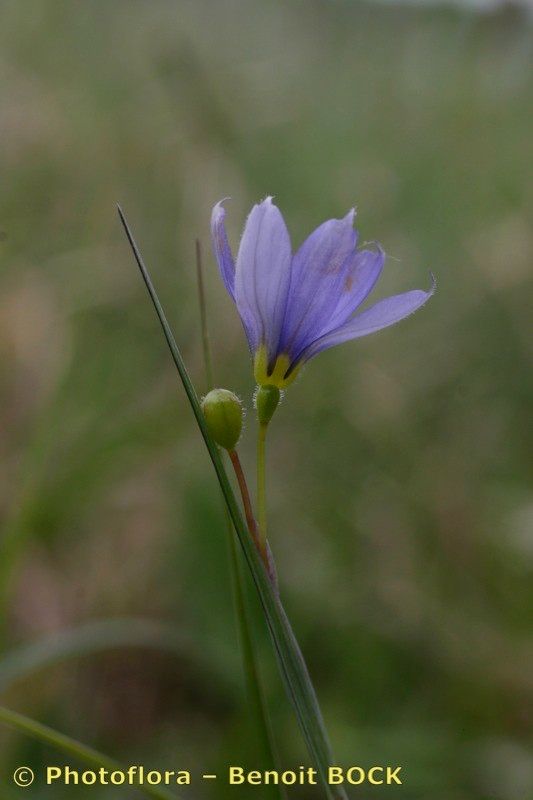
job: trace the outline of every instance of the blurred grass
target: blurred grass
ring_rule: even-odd
[[[1,420],[4,613],[2,644],[5,651],[85,621],[138,615],[172,623],[192,646],[185,661],[141,650],[100,654],[50,669],[9,692],[5,702],[129,762],[212,770],[240,756],[252,766],[254,756],[243,695],[218,497],[208,465],[116,222],[113,203],[121,201],[135,227],[193,374],[201,383],[203,372],[194,283],[194,236],[200,235],[207,250],[209,212],[214,201],[231,194],[227,220],[235,243],[249,205],[274,192],[296,243],[317,224],[357,203],[361,241],[378,238],[390,255],[383,293],[427,285],[429,268],[439,276],[439,291],[426,310],[393,330],[322,355],[290,390],[271,433],[271,532],[287,607],[308,658],[339,758],[348,763],[402,763],[407,781],[398,796],[442,800],[521,800],[533,791],[533,766],[527,754],[531,708],[533,513],[530,420],[532,392],[530,319],[532,271],[532,31],[527,17],[512,6],[482,17],[469,11],[323,2],[260,3],[10,2],[0,8],[2,94],[0,212]],[[252,384],[243,335],[211,260],[207,287],[218,377],[250,402]],[[260,651],[284,764],[304,758],[265,638]],[[52,756],[38,745],[3,734],[3,773],[20,763],[46,763]],[[252,468],[253,431],[248,430],[242,456]],[[36,785],[31,796],[46,798],[53,794]],[[211,787],[212,797],[227,797],[222,785]]]

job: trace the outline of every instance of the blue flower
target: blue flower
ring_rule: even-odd
[[[213,245],[223,281],[239,312],[254,361],[254,374],[258,384],[285,387],[293,380],[302,365],[322,351],[340,343],[370,334],[397,323],[424,305],[434,291],[434,282],[430,291],[414,290],[386,298],[363,311],[357,311],[376,285],[384,266],[385,254],[378,245],[375,250],[356,249],[357,234],[353,226],[355,211],[351,210],[344,218],[328,220],[317,228],[292,256],[290,239],[283,217],[268,196],[264,201],[254,206],[247,220],[235,262],[228,241],[224,223],[225,210],[220,202],[214,207],[211,221]]]

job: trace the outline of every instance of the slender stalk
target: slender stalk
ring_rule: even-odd
[[[259,672],[244,587],[244,577],[241,570],[233,530],[233,524],[225,502],[224,504],[227,535],[230,554],[230,568],[234,600],[240,638],[243,667],[249,699],[256,722],[257,733],[265,768],[276,768],[275,749]],[[203,275],[203,261],[200,241],[196,239],[196,264],[198,293],[205,373],[208,390],[214,387],[214,374],[207,315],[207,306]],[[251,535],[257,540],[256,526],[245,478],[237,451],[230,451],[228,454],[233,465],[240,489],[247,522]],[[284,797],[281,788],[273,786],[267,791],[274,797]]]
[[[257,500],[259,531],[259,539],[261,554],[266,553],[267,541],[266,480],[266,438],[267,426],[259,423],[258,428],[257,455]]]
[[[249,613],[245,597],[243,576],[237,549],[233,537],[233,529],[229,528],[232,534],[230,548],[230,552],[233,581],[234,598],[239,624],[239,631],[248,696],[257,723],[256,732],[265,769],[278,769],[278,760],[267,709],[266,702],[259,672]],[[277,798],[285,798],[285,793],[281,786],[269,785],[266,789],[268,795]]]
[[[127,771],[125,767],[118,762],[90,747],[83,744],[78,741],[32,719],[0,705],[0,721],[14,729],[46,744],[54,747],[76,758],[92,767],[101,768],[112,771]],[[176,800],[176,795],[169,791],[139,784],[135,784],[135,788],[146,795],[157,800]]]
[[[258,537],[257,524],[253,512],[250,495],[241,462],[237,451],[233,450],[228,452],[235,474],[241,495],[246,521],[251,535],[258,546]]]
[[[196,257],[196,263],[197,281],[202,339],[204,365],[206,376],[206,382],[208,390],[214,388],[214,374],[207,317],[207,307],[203,276],[203,265],[201,243],[197,238],[195,243]]]
[[[150,276],[124,215],[119,206],[118,211],[128,241],[157,316],[192,411],[208,452],[247,563],[260,598],[287,693],[293,705],[303,735],[321,780],[324,792],[330,800],[348,800],[343,785],[330,785],[328,779],[328,767],[335,764],[324,723],[313,686],[304,660],[291,626],[258,552],[250,537],[217,446],[210,435],[196,392]]]

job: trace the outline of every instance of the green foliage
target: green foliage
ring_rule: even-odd
[[[121,201],[142,237],[143,248],[196,384],[204,378],[194,272],[194,238],[202,238],[216,381],[232,387],[250,408],[254,384],[243,333],[209,255],[209,215],[212,203],[229,194],[228,225],[234,245],[250,204],[273,192],[288,221],[295,247],[312,227],[356,204],[361,241],[377,238],[389,253],[383,294],[423,284],[431,268],[440,282],[430,306],[396,328],[322,355],[300,375],[276,413],[269,430],[269,529],[284,601],[310,667],[339,761],[402,761],[410,780],[399,796],[445,800],[519,800],[531,794],[525,709],[530,704],[531,510],[531,438],[528,433],[532,394],[530,330],[532,240],[530,180],[533,71],[530,25],[511,7],[484,16],[466,10],[347,2],[237,3],[81,3],[6,0],[0,11],[3,83],[0,221],[2,368],[0,376],[0,435],[3,449],[2,516],[2,645],[5,652],[90,620],[142,617],[173,625],[187,644],[183,659],[138,649],[52,665],[8,690],[4,702],[121,758],[202,769],[224,763],[251,743],[226,572],[224,520],[210,471],[116,221],[114,202]],[[306,755],[288,710],[259,616],[261,662],[283,764],[305,763]],[[25,760],[46,764],[50,751],[11,736],[2,749],[2,775]],[[253,469],[254,421],[250,413],[240,447],[247,473]],[[211,575],[213,609],[200,604]],[[223,786],[210,787],[212,798],[229,797]],[[61,797],[36,788],[34,797]]]

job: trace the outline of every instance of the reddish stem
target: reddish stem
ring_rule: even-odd
[[[268,572],[270,573],[270,567],[266,547],[261,547],[258,534],[257,524],[253,512],[250,496],[243,469],[238,454],[236,450],[228,451],[230,459],[232,463],[240,491],[247,524],[249,531],[256,546],[260,553]]]

